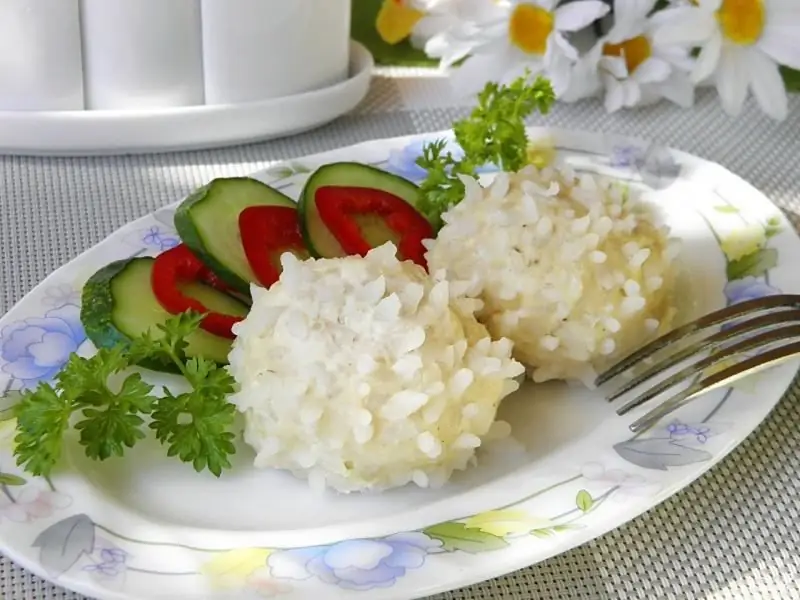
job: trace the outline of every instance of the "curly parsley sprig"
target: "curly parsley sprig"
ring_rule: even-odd
[[[128,344],[101,349],[92,357],[83,357],[73,354],[52,385],[44,382],[35,389],[24,392],[14,411],[17,418],[15,449],[18,464],[33,475],[44,476],[49,474],[62,455],[62,442],[73,416],[77,414],[75,428],[79,433],[79,441],[88,457],[99,460],[121,455],[145,437],[145,418],[150,416],[149,428],[154,430],[156,438],[167,447],[167,454],[192,464],[197,471],[207,469],[217,476],[230,465],[229,458],[235,452],[233,427],[235,408],[226,399],[234,390],[234,380],[225,369],[206,359],[186,357],[187,337],[199,327],[202,315],[191,311],[169,318],[155,334],[146,333]],[[139,373],[131,373],[123,377],[123,372],[143,360],[173,363],[192,386],[191,392],[174,395],[164,387],[163,396],[153,396],[153,386],[143,381]]]
[[[467,117],[455,122],[453,128],[455,139],[463,151],[463,156],[457,160],[450,152],[445,152],[446,140],[437,140],[426,145],[416,163],[427,171],[427,176],[421,185],[421,199],[418,207],[436,228],[441,227],[441,215],[463,199],[465,190],[459,175],[476,176],[478,169],[489,164],[511,172],[520,170],[527,162],[528,139],[525,127],[525,119],[535,110],[547,115],[555,99],[551,83],[540,75],[531,83],[529,72],[509,84],[501,85],[494,82],[487,83],[478,96],[478,104]]]

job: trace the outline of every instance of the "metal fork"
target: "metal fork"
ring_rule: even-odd
[[[800,354],[800,341],[790,341],[800,338],[800,295],[785,294],[764,297],[732,305],[699,318],[660,337],[624,358],[599,375],[595,382],[599,387],[626,373],[632,374],[632,378],[606,397],[612,401],[631,391],[644,385],[646,389],[618,409],[617,414],[623,415],[682,382],[695,378],[685,389],[675,394],[631,424],[630,428],[635,434],[646,429],[666,415],[683,406],[698,396],[742,377]],[[683,362],[695,358],[700,359],[657,382],[652,380]],[[726,361],[736,361],[730,365],[703,376],[703,372]],[[702,334],[704,335],[681,348],[681,343]],[[653,362],[649,367],[637,374],[637,368]],[[668,352],[659,360],[653,360],[662,351]],[[723,327],[709,336],[709,329]]]

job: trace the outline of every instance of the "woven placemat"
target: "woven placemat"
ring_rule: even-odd
[[[438,596],[436,600],[575,600],[612,598],[645,600],[730,599],[800,600],[800,387],[796,384],[762,426],[730,456],[695,483],[631,523],[574,550],[524,570],[482,584]],[[42,278],[125,223],[177,199],[212,177],[250,173],[277,161],[368,140],[447,128],[466,109],[457,107],[444,81],[396,70],[376,78],[367,99],[355,113],[317,131],[284,140],[220,150],[126,157],[48,158],[0,157],[0,313],[5,312]],[[791,99],[789,120],[780,124],[770,122],[749,102],[743,115],[735,120],[722,114],[713,93],[703,92],[693,110],[681,110],[666,104],[608,116],[597,101],[557,107],[545,121],[548,125],[640,136],[716,161],[750,181],[778,204],[797,227],[800,221],[800,96]],[[10,600],[82,600],[80,596],[47,583],[0,557],[0,597]]]

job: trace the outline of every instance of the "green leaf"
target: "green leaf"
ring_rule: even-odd
[[[714,207],[714,210],[720,213],[727,214],[737,214],[740,212],[738,208],[730,205],[720,205]]]
[[[727,269],[727,276],[728,280],[736,280],[751,276],[757,277],[762,275],[777,265],[778,261],[778,251],[773,248],[765,248],[736,260],[728,262]]]
[[[508,542],[498,536],[475,529],[467,528],[464,523],[452,522],[446,522],[423,529],[423,533],[434,539],[440,540],[443,544],[443,549],[447,551],[461,551],[471,553],[476,553],[501,549],[508,546]]]
[[[577,493],[575,503],[576,501],[576,505],[581,511],[586,512],[590,510],[594,504],[594,500],[591,495],[587,490],[583,489]]]
[[[7,473],[0,473],[0,485],[17,486],[21,486],[26,484],[27,482],[25,479],[16,475]]]
[[[786,67],[781,67],[781,73],[785,82],[787,91],[794,92],[800,92],[800,71]]]

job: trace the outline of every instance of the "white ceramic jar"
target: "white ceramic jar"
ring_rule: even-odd
[[[81,38],[78,0],[0,0],[0,110],[30,111],[65,110],[80,110],[84,107],[81,56]]]
[[[205,100],[207,104],[243,103],[290,95],[326,87],[346,79],[348,74],[351,0],[202,0],[203,56],[205,87]]]
[[[202,49],[201,43],[200,0],[81,0],[81,10],[86,106],[90,109],[145,109],[187,106],[203,104]]]

